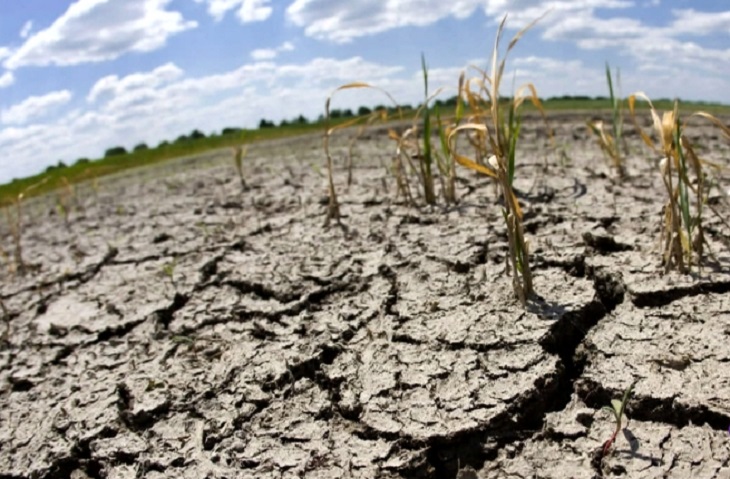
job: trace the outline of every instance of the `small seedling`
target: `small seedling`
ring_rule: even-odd
[[[612,76],[610,68],[607,62],[606,67],[606,75],[609,92],[612,111],[611,132],[606,132],[603,121],[594,121],[588,123],[588,127],[596,136],[598,144],[602,150],[610,160],[619,177],[625,176],[625,170],[621,148],[623,129],[622,102],[615,96]],[[616,77],[618,82],[621,76],[617,69]]]
[[[379,121],[383,122],[387,120],[387,110],[383,109],[381,110],[377,110],[365,116],[365,123],[359,126],[355,134],[350,139],[348,143],[347,174],[347,181],[348,189],[352,184],[354,179],[353,175],[354,161],[354,148],[356,143],[363,135],[368,127]]]
[[[3,342],[9,342],[11,325],[10,327],[10,314],[3,301],[0,297],[0,313],[1,311],[3,316],[3,320],[5,323],[5,330],[2,335],[1,338]]]
[[[14,201],[13,204],[15,211],[14,217],[9,211],[10,207],[5,209],[6,220],[10,228],[10,232],[13,240],[13,256],[15,267],[15,272],[20,275],[26,274],[26,266],[23,257],[21,237],[22,239],[22,204],[23,196],[22,192]]]
[[[199,228],[202,231],[204,239],[207,242],[211,234],[209,229],[205,223],[201,221],[195,224],[195,226]]]
[[[56,196],[56,209],[59,216],[63,219],[66,229],[69,229],[69,210],[67,205],[62,196],[60,194]]]
[[[626,407],[633,393],[634,386],[639,381],[635,380],[630,385],[625,391],[621,399],[613,399],[610,406],[604,406],[602,409],[610,413],[614,417],[615,423],[615,429],[611,437],[604,443],[603,452],[604,457],[608,452],[615,441],[618,434],[622,428],[623,418],[626,413]]]
[[[10,274],[12,274],[14,270],[14,266],[11,259],[10,260],[10,256],[0,244],[0,256],[7,267]]]
[[[244,156],[246,155],[247,149],[239,145],[233,148],[233,153],[234,165],[238,174],[241,184],[241,188],[244,192],[248,190],[244,177],[243,170],[243,165],[242,161]]]
[[[327,213],[325,221],[325,227],[329,226],[330,221],[334,220],[342,227],[339,205],[333,178],[333,161],[329,147],[330,143],[330,138],[335,131],[353,126],[360,123],[364,120],[359,117],[331,127],[331,120],[330,107],[333,97],[339,92],[344,90],[359,89],[365,88],[378,90],[385,94],[396,106],[397,104],[390,94],[379,88],[363,82],[353,82],[336,88],[327,98],[325,104],[325,132],[323,144],[327,161],[328,197],[329,197]],[[373,114],[379,114],[378,111]]]
[[[174,289],[175,288],[174,275],[175,268],[177,264],[176,259],[174,258],[170,262],[163,264],[162,269],[162,274],[169,279],[169,280]]]
[[[15,210],[14,218],[10,211],[10,206],[4,209],[5,216],[10,229],[14,247],[13,253],[15,265],[15,272],[20,275],[24,275],[27,270],[27,266],[23,258],[22,245],[21,241],[23,228],[22,215],[22,207],[23,201],[27,194],[36,188],[48,181],[48,176],[44,179],[26,188],[14,198],[12,205]]]
[[[421,153],[418,157],[420,160],[420,170],[423,186],[425,200],[427,204],[432,205],[436,202],[432,169],[433,159],[431,144],[431,121],[430,112],[428,104],[429,99],[428,82],[428,71],[423,53],[421,57],[422,70],[424,81],[424,96],[425,100],[423,106],[423,149]]]

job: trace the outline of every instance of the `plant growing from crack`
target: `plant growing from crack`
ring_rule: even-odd
[[[727,227],[727,221],[707,202],[707,175],[703,166],[720,167],[699,158],[695,151],[695,147],[684,133],[686,122],[679,122],[679,102],[675,101],[673,110],[666,112],[660,117],[646,94],[639,92],[629,96],[628,103],[630,112],[643,141],[653,150],[663,155],[658,167],[667,193],[668,200],[665,205],[661,239],[663,244],[662,262],[665,274],[674,269],[681,273],[689,273],[695,258],[698,265],[702,264],[704,248],[708,244],[704,236],[703,207],[710,208]],[[646,134],[638,124],[635,113],[635,103],[637,98],[646,101],[650,108],[654,130],[660,141],[657,147],[651,137]],[[730,129],[719,119],[707,112],[700,111],[691,113],[690,117],[700,117],[708,120],[721,130],[728,140],[730,137]]]
[[[323,141],[323,145],[327,161],[328,199],[328,205],[325,223],[326,228],[332,220],[336,221],[338,225],[342,226],[339,204],[333,178],[333,161],[330,150],[330,138],[335,131],[353,126],[364,121],[362,116],[330,127],[331,121],[330,107],[332,99],[336,93],[344,90],[361,89],[365,88],[378,90],[385,94],[396,106],[397,104],[390,94],[379,88],[363,82],[354,82],[337,87],[327,98],[325,104],[325,133]],[[379,115],[379,112],[375,112],[366,118]]]
[[[78,200],[76,199],[75,190],[66,177],[61,177],[61,181],[63,184],[56,196],[56,208],[59,216],[63,219],[65,228],[70,229],[69,215],[72,207],[72,203],[76,203],[78,209]]]
[[[623,162],[624,156],[621,151],[623,127],[622,106],[621,100],[617,98],[614,93],[614,83],[609,65],[606,62],[606,76],[609,92],[612,110],[611,131],[607,133],[604,128],[604,122],[600,120],[591,122],[588,122],[588,126],[597,138],[597,142],[601,149],[610,160],[614,169],[619,177],[625,176],[625,167]],[[620,70],[616,71],[616,82],[620,83]]]
[[[5,330],[0,338],[3,342],[9,342],[11,325],[10,327],[10,314],[3,301],[0,297],[0,310],[3,316],[3,321],[5,324]]]
[[[613,417],[615,421],[615,428],[611,437],[604,443],[603,452],[604,457],[608,452],[615,441],[619,432],[622,428],[623,418],[626,413],[626,408],[633,392],[635,385],[638,381],[634,380],[624,392],[621,399],[611,399],[611,406],[604,406],[602,409],[610,413]]]
[[[243,156],[244,158],[248,150],[240,145],[233,148],[233,153],[234,165],[238,174],[240,180],[241,186],[242,191],[246,192],[248,188],[244,178],[243,169]]]
[[[481,75],[464,82],[460,80],[458,97],[466,100],[471,112],[465,117],[466,123],[449,128],[448,139],[448,148],[455,161],[463,166],[493,178],[499,185],[503,199],[502,214],[507,227],[509,251],[507,272],[511,272],[514,293],[524,306],[533,293],[532,276],[529,259],[529,246],[524,236],[523,213],[513,189],[516,161],[516,153],[521,124],[518,108],[528,99],[544,117],[544,111],[534,85],[530,83],[520,86],[509,103],[508,112],[504,112],[504,102],[500,97],[500,86],[505,66],[506,57],[525,32],[531,28],[540,18],[529,24],[517,33],[510,42],[503,58],[499,60],[499,46],[507,17],[505,16],[499,26],[492,54],[490,73],[475,68]],[[465,136],[475,153],[474,160],[460,153],[456,143],[459,136]],[[482,161],[487,158],[487,165]]]
[[[177,265],[176,258],[173,258],[172,261],[166,263],[162,265],[162,269],[161,269],[163,276],[168,278],[173,288],[176,289],[176,286],[174,280],[174,273],[176,265]]]
[[[23,229],[22,214],[22,207],[23,201],[27,194],[36,188],[48,181],[48,176],[44,179],[26,188],[14,198],[11,205],[6,207],[4,211],[13,241],[13,257],[15,265],[15,272],[23,276],[27,270],[27,265],[24,260],[21,241]],[[15,211],[14,216],[10,211],[12,206]]]

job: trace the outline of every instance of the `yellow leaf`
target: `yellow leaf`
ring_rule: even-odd
[[[454,153],[452,153],[456,162],[468,168],[488,176],[496,179],[497,177],[496,173],[490,169],[464,156]]]

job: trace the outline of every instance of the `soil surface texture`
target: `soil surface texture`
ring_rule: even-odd
[[[370,130],[353,146],[353,184],[347,185],[348,132],[334,137],[333,151],[343,224],[324,227],[327,206],[326,169],[320,135],[253,145],[244,161],[245,186],[240,183],[230,151],[220,151],[114,176],[76,187],[65,219],[55,195],[26,201],[22,212],[22,243],[27,273],[13,271],[11,230],[0,224],[5,262],[0,267],[0,479],[61,478],[322,478],[730,478],[730,239],[727,172],[717,175],[704,213],[706,261],[690,274],[662,273],[660,239],[665,193],[656,155],[642,145],[636,131],[627,129],[626,177],[619,180],[586,127],[587,113],[553,115],[554,143],[547,141],[543,123],[526,119],[514,186],[524,209],[536,294],[525,308],[515,300],[505,263],[509,248],[497,190],[489,178],[458,168],[457,205],[405,205],[390,169],[395,146],[382,128]],[[686,129],[705,159],[730,168],[730,145],[718,132],[697,122]],[[636,382],[620,433],[611,449],[603,450],[616,425],[604,408]]]

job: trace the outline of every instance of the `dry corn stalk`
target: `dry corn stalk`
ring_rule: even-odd
[[[505,67],[506,57],[525,32],[531,28],[539,19],[534,21],[518,32],[509,44],[504,58],[499,59],[499,45],[506,21],[506,15],[499,26],[492,55],[490,73],[475,68],[480,73],[480,77],[459,82],[459,99],[466,101],[470,108],[470,114],[465,117],[466,123],[450,128],[448,134],[448,147],[455,161],[461,165],[495,179],[500,188],[503,199],[502,213],[506,224],[509,246],[509,256],[508,261],[511,271],[514,293],[524,306],[533,292],[532,276],[529,261],[529,247],[524,235],[522,210],[512,187],[515,169],[516,151],[520,127],[518,109],[528,98],[544,117],[544,111],[534,86],[528,83],[518,88],[511,103],[506,117],[501,109],[500,86]],[[465,136],[475,152],[474,160],[459,153],[455,142],[460,135]],[[486,166],[481,162],[482,158],[488,158]]]
[[[662,260],[666,273],[674,269],[682,273],[689,272],[696,256],[698,265],[702,263],[705,243],[703,224],[703,207],[706,202],[706,175],[703,170],[704,162],[697,155],[691,143],[683,133],[686,123],[681,123],[679,117],[679,103],[675,101],[673,111],[666,112],[660,117],[647,95],[642,92],[629,96],[629,108],[636,127],[645,143],[653,150],[661,154],[659,169],[667,194],[668,199],[665,205],[661,239],[663,245]],[[650,136],[645,133],[638,123],[635,113],[635,103],[637,98],[647,101],[650,107],[654,130],[659,140],[658,147]],[[705,118],[721,129],[730,140],[730,129],[714,116],[706,112],[700,111],[689,116]],[[694,199],[690,198],[690,192],[694,192]],[[691,208],[694,202],[694,216]]]
[[[248,188],[245,181],[244,176],[243,169],[243,165],[242,161],[247,152],[247,148],[240,145],[233,148],[233,153],[234,165],[238,174],[240,180],[241,186],[242,191],[246,191]]]
[[[331,116],[330,113],[330,106],[333,96],[343,90],[368,88],[377,90],[383,93],[396,105],[397,104],[389,93],[379,88],[363,82],[353,82],[336,88],[327,98],[325,104],[325,122],[326,128],[323,140],[323,145],[327,161],[327,168],[328,172],[327,177],[328,182],[327,186],[328,192],[328,205],[325,223],[325,227],[329,226],[330,222],[334,220],[342,226],[339,204],[334,183],[333,174],[333,161],[330,150],[330,138],[335,131],[353,126],[361,122],[362,118],[356,118],[335,126],[330,127]]]

